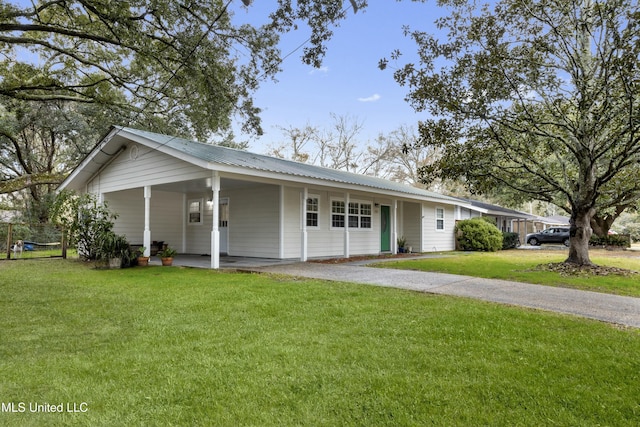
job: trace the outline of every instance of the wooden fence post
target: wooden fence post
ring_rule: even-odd
[[[62,253],[62,258],[65,259],[67,258],[67,243],[65,231],[67,231],[63,228],[61,228],[61,233]]]
[[[11,251],[12,231],[12,224],[10,223],[8,223],[7,238],[7,259],[10,259],[11,257]]]

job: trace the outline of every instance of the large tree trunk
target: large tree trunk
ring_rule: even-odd
[[[572,212],[570,223],[570,240],[569,255],[565,262],[580,265],[592,265],[589,255],[589,241],[592,234],[592,230],[590,225],[591,219],[595,212],[591,207],[590,209],[577,209]]]
[[[615,211],[612,213],[602,215],[598,213],[594,214],[591,220],[591,226],[594,234],[600,237],[606,237],[611,227],[614,222],[631,204],[626,202],[615,206]]]

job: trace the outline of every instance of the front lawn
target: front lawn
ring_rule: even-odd
[[[536,268],[540,265],[563,262],[567,256],[566,251],[550,250],[509,250],[491,253],[481,252],[459,252],[444,254],[439,257],[411,260],[391,261],[377,264],[378,267],[405,269],[456,274],[478,277],[510,280],[536,284],[565,287],[630,296],[640,297],[640,275],[616,275],[596,276],[583,274],[575,275],[566,275],[551,271],[546,271]],[[640,272],[640,252],[620,252],[601,250],[591,250],[591,261],[598,265],[614,267]]]
[[[88,265],[69,260],[0,261],[0,392],[2,407],[0,426],[78,425],[84,426],[145,425],[214,426],[483,425],[636,425],[640,416],[640,332],[584,319],[464,299],[385,288],[282,277],[180,268],[154,267],[99,271]],[[64,412],[30,412],[31,406],[53,407],[62,404]]]

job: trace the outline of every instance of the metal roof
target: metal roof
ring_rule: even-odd
[[[161,151],[175,150],[190,157],[211,163],[273,173],[293,177],[301,177],[341,184],[348,184],[401,193],[422,198],[437,199],[453,204],[467,204],[459,199],[413,187],[408,185],[387,180],[376,177],[359,174],[287,160],[250,152],[216,145],[208,144],[173,136],[166,135],[125,127],[114,127],[121,136],[126,136],[127,133],[141,137],[153,144],[148,146]]]
[[[514,217],[514,218],[531,219],[535,218],[535,216],[527,213],[511,209],[505,208],[501,206],[495,205],[485,202],[475,200],[471,199],[459,198],[458,199],[472,205],[473,206],[484,210],[487,214]]]

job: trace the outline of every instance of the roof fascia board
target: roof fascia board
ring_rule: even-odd
[[[107,146],[118,133],[120,131],[116,128],[112,127],[112,128],[93,149],[72,172],[58,187],[56,190],[58,192],[65,189],[70,183],[74,181],[76,177],[81,174],[90,162]]]
[[[375,187],[366,186],[312,178],[251,169],[228,165],[223,165],[211,163],[209,168],[225,174],[224,177],[248,181],[256,181],[255,178],[260,178],[260,182],[277,185],[286,184],[296,187],[312,186],[313,187],[322,187],[326,189],[364,193],[374,193],[393,198],[424,202],[438,203],[452,205],[458,205],[464,207],[470,207],[463,203],[453,200],[444,199],[396,191],[382,189]],[[247,170],[251,170],[252,174],[247,174]]]
[[[124,129],[121,129],[119,134],[132,142],[143,145],[153,151],[157,151],[162,153],[203,168],[211,169],[208,162],[197,157],[186,154],[178,150],[176,150],[166,145],[166,143],[159,143],[142,136],[128,132]]]

